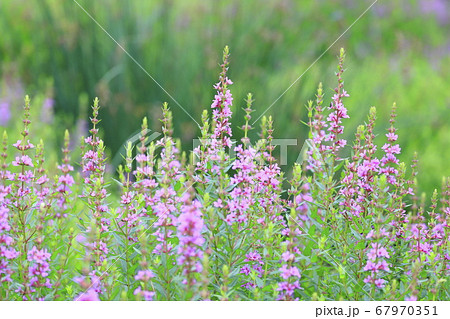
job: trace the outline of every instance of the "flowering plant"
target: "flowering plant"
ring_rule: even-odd
[[[260,138],[252,144],[249,136],[253,99],[248,95],[245,110],[244,138],[236,145],[232,140],[232,81],[228,78],[229,52],[225,47],[219,82],[213,86],[217,92],[212,103],[212,117],[203,112],[200,144],[189,156],[181,150],[180,142],[173,137],[172,114],[167,104],[163,104],[162,137],[156,141],[149,141],[147,118],[143,120],[138,144],[127,143],[123,164],[118,167],[118,179],[109,176],[104,146],[99,129],[99,100],[94,100],[89,136],[82,139],[80,165],[74,165],[70,155],[70,135],[66,130],[61,163],[54,165],[45,161],[44,141],[33,144],[30,134],[30,100],[26,96],[21,137],[13,146],[17,155],[9,157],[10,143],[7,134],[3,134],[0,175],[0,300],[444,300],[449,299],[450,179],[444,179],[441,192],[434,191],[430,209],[417,196],[417,159],[413,161],[410,172],[396,157],[400,153],[395,126],[396,105],[393,107],[385,144],[379,150],[374,141],[375,107],[370,108],[366,125],[359,126],[352,144],[343,138],[345,119],[349,117],[344,101],[350,96],[344,88],[344,50],[340,51],[336,86],[329,108],[323,106],[324,92],[320,83],[315,100],[307,103],[309,134],[305,161],[294,165],[290,178],[285,177],[274,155],[275,143],[272,117],[262,117]],[[351,150],[351,155],[344,158],[346,148]]]

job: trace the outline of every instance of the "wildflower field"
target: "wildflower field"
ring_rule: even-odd
[[[233,137],[239,141],[245,133],[235,128],[245,125],[243,104],[248,92],[253,92],[255,103],[250,124],[258,128],[262,115],[273,115],[276,139],[297,139],[297,145],[289,144],[286,161],[279,164],[286,177],[291,178],[291,167],[297,159],[308,133],[308,126],[298,125],[300,121],[307,122],[306,101],[313,99],[318,83],[322,81],[325,93],[334,87],[335,58],[342,46],[346,49],[350,58],[346,61],[346,89],[352,94],[346,105],[350,115],[342,138],[352,140],[357,127],[365,121],[370,106],[376,105],[380,125],[375,126],[376,143],[383,143],[385,128],[381,123],[387,123],[393,101],[397,103],[399,142],[403,151],[397,158],[406,163],[411,162],[415,151],[419,154],[418,195],[425,191],[427,206],[435,188],[439,187],[443,176],[450,176],[450,167],[447,163],[450,156],[449,120],[450,44],[448,35],[450,24],[450,2],[446,0],[155,0],[148,1],[136,0],[5,0],[0,2],[0,29],[4,30],[0,43],[0,125],[12,135],[20,118],[23,99],[27,93],[33,99],[31,112],[42,113],[32,127],[46,143],[46,155],[49,162],[58,160],[64,134],[55,130],[71,129],[72,148],[78,149],[79,136],[87,136],[90,106],[94,96],[100,99],[101,134],[106,146],[105,152],[112,170],[117,171],[127,138],[138,133],[139,123],[147,116],[149,129],[158,133],[162,102],[168,102],[173,113],[174,135],[180,139],[184,150],[192,150],[193,142],[200,134],[198,127],[203,109],[207,108],[214,94],[209,85],[217,81],[217,66],[221,59],[221,49],[228,44],[233,52],[229,76],[235,84],[231,88],[235,103],[231,108],[233,115]],[[256,128],[247,135],[256,140],[259,132]],[[324,105],[330,105],[332,94],[325,94]],[[349,148],[345,148],[342,156],[349,156]],[[276,147],[275,158],[280,153]]]
[[[377,109],[373,106],[351,140],[343,138],[345,122],[350,116],[345,105],[352,95],[344,86],[344,49],[339,52],[334,90],[328,90],[319,82],[314,100],[305,103],[309,120],[303,124],[308,128],[305,147],[286,178],[274,154],[277,135],[272,116],[262,117],[259,128],[250,126],[254,104],[252,93],[247,94],[241,140],[233,141],[232,106],[235,102],[229,89],[233,82],[227,75],[229,64],[229,49],[225,46],[218,82],[213,86],[216,93],[210,109],[202,112],[199,145],[193,151],[183,151],[180,140],[174,135],[172,113],[167,103],[162,105],[161,136],[151,139],[147,117],[143,119],[138,140],[127,143],[116,175],[110,173],[99,113],[101,101],[93,100],[89,135],[82,138],[81,147],[73,150],[70,132],[61,133],[65,143],[58,160],[46,157],[45,130],[33,129],[33,125],[42,125],[42,113],[33,112],[33,100],[25,96],[21,127],[11,134],[3,133],[0,168],[0,300],[378,300],[450,300],[450,245],[450,179],[445,177],[430,198],[431,205],[417,193],[417,158],[406,164],[397,159],[401,152],[396,127],[396,105],[393,104],[389,122],[377,122]],[[385,129],[382,145],[375,144],[375,124]],[[251,141],[249,131],[258,131],[259,138]],[[326,95],[331,95],[330,106],[323,103]]]

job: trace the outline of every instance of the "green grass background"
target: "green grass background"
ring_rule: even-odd
[[[214,95],[212,84],[216,82],[222,49],[227,44],[231,50],[230,78],[236,83],[231,87],[234,98],[234,133],[238,139],[241,133],[237,128],[243,124],[243,100],[248,92],[254,93],[254,120],[270,105],[366,10],[373,1],[349,0],[258,1],[160,0],[151,1],[77,0],[98,22],[115,39],[199,122],[202,109],[208,108]],[[378,111],[377,133],[382,144],[392,104],[397,102],[399,138],[403,151],[400,159],[409,163],[414,151],[418,151],[420,163],[419,184],[429,197],[434,188],[439,188],[442,176],[450,176],[450,138],[450,77],[449,4],[446,15],[438,10],[427,12],[437,0],[424,1],[408,0],[384,1],[380,0],[339,39],[266,114],[274,117],[276,138],[298,138],[298,146],[289,148],[289,163],[294,162],[308,131],[301,121],[306,121],[307,114],[304,106],[309,99],[313,99],[318,82],[323,82],[328,104],[335,84],[336,56],[341,46],[347,50],[345,85],[350,95],[347,104],[351,118],[346,121],[345,136],[351,139],[358,124],[364,121],[371,106],[376,106]],[[38,110],[45,96],[54,97],[56,117],[51,126],[39,124],[37,132],[48,135],[47,148],[58,150],[66,126],[74,133],[83,131],[80,120],[86,120],[88,103],[97,95],[103,107],[101,114],[104,136],[111,158],[115,155],[129,136],[135,133],[143,116],[149,117],[151,129],[158,131],[161,102],[168,101],[174,114],[175,135],[181,138],[186,150],[190,148],[199,131],[192,119],[165,94],[86,14],[74,1],[40,0],[7,0],[0,3],[0,62],[0,99],[8,100],[13,111],[13,118],[6,127],[10,134],[18,134],[19,113],[24,93],[30,94]]]

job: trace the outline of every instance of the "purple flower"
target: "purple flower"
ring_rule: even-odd
[[[294,261],[295,257],[295,255],[289,251],[284,252],[281,256],[283,261],[287,262],[292,261]]]
[[[219,82],[213,86],[216,91],[216,94],[211,105],[213,121],[213,132],[210,134],[205,132],[204,136],[205,138],[201,143],[207,148],[198,147],[193,151],[200,159],[196,164],[197,170],[208,171],[214,174],[218,174],[220,165],[216,165],[221,162],[228,160],[229,156],[224,151],[232,146],[231,139],[232,134],[231,125],[231,117],[232,113],[230,108],[232,104],[233,98],[228,86],[233,83],[227,76],[229,54],[227,46],[224,51],[223,60],[221,67],[222,70],[219,76]]]
[[[289,282],[280,282],[276,290],[280,292],[278,299],[281,300],[287,296],[292,297],[296,289],[301,289],[299,282],[300,281],[295,281],[291,283]]]
[[[377,267],[376,269],[376,264],[374,263],[369,259],[367,262],[367,263],[363,270],[366,271],[376,271]]]
[[[245,266],[241,267],[240,273],[242,273],[246,275],[247,277],[251,272],[251,267],[250,269],[249,265],[243,265]]]
[[[26,155],[23,155],[19,157],[16,157],[16,160],[12,162],[12,165],[15,166],[28,166],[33,167],[33,165],[32,161],[30,157]]]
[[[150,280],[150,279],[155,277],[155,276],[151,270],[140,270],[136,276],[135,275],[135,280],[138,280],[146,282]]]
[[[78,301],[100,301],[98,294],[93,288],[89,289],[85,292],[81,294],[73,300]]]
[[[82,279],[94,284],[94,288],[97,293],[101,293],[103,288],[103,281],[106,280],[108,274],[103,271],[102,267],[109,254],[110,237],[109,228],[110,222],[108,218],[109,209],[105,202],[107,196],[106,185],[104,178],[105,172],[104,142],[99,138],[97,124],[101,121],[97,118],[100,107],[97,97],[92,105],[92,112],[93,116],[91,120],[93,128],[89,131],[91,135],[85,139],[85,144],[83,145],[82,160],[81,164],[84,181],[81,197],[85,198],[91,213],[94,230],[85,230],[97,233],[95,237],[85,234],[88,240],[85,244],[86,258],[93,262],[89,266],[89,277]],[[64,164],[64,169],[70,170],[69,163],[69,159],[65,157]],[[69,136],[65,140],[65,148],[68,152]],[[66,180],[68,183],[72,180]]]
[[[143,291],[141,287],[139,287],[134,290],[134,295],[138,295],[144,298],[144,300],[149,301],[153,301],[154,295],[155,297],[155,292],[153,292],[144,290]]]
[[[0,103],[0,125],[5,126],[6,126],[11,118],[10,104],[6,102],[2,101]]]
[[[445,24],[449,23],[448,5],[449,7],[448,2],[445,1],[447,0],[420,0],[420,5],[421,13],[430,14],[432,14],[436,16],[440,23]]]
[[[379,261],[376,266],[376,271],[382,270],[388,272],[390,271],[388,263],[387,264],[386,260],[383,259]]]
[[[9,209],[4,206],[4,202],[1,202],[0,205],[0,283],[5,282],[11,282],[11,278],[10,276],[13,272],[9,265],[10,261],[18,257],[19,253],[12,247],[13,243],[13,238],[8,235],[7,233],[11,228],[8,221],[9,213]]]
[[[47,260],[49,260],[51,256],[51,254],[45,249],[38,250],[35,246],[28,252],[28,257],[27,257],[29,261],[34,261],[39,264],[45,264]]]
[[[42,105],[41,121],[44,123],[50,124],[53,120],[53,111],[54,101],[52,98],[48,98],[48,96],[44,101]]]
[[[29,268],[30,286],[33,287],[44,287],[51,288],[51,283],[45,278],[49,276],[50,269],[48,261],[51,259],[51,254],[45,249],[38,249],[35,245],[28,253],[27,258],[31,263]]]
[[[385,282],[387,282],[383,279],[379,278],[380,279],[376,279],[375,278],[374,283],[376,286],[376,287],[380,288],[384,288],[385,286]]]
[[[179,256],[177,260],[178,264],[183,267],[183,274],[186,278],[186,284],[190,286],[194,285],[196,281],[195,282],[194,274],[202,271],[202,267],[201,260],[203,256],[202,246],[205,241],[202,235],[203,225],[202,213],[200,212],[201,205],[199,201],[195,200],[190,204],[186,203],[181,208],[181,213],[177,221],[177,235],[179,239],[179,246],[177,252]]]
[[[391,258],[386,248],[382,246],[379,242],[372,242],[371,244],[372,248],[367,251],[367,256],[368,260],[363,270],[365,271],[369,271],[370,275],[364,279],[364,282],[369,283],[374,285],[378,288],[383,288],[386,281],[382,277],[385,273],[390,271],[389,265],[386,259]],[[383,236],[384,237],[388,236],[388,235],[383,227],[379,230],[371,230],[366,238],[370,239],[377,240]]]
[[[375,260],[378,258],[376,257],[381,257],[390,258],[390,257],[387,251],[384,247],[380,247],[379,244],[375,243],[372,243],[372,248],[368,253],[367,255],[370,260]]]
[[[286,280],[291,277],[294,277],[301,278],[300,272],[299,272],[298,268],[294,266],[288,267],[287,265],[283,265],[279,270],[280,270],[281,276],[284,280]]]

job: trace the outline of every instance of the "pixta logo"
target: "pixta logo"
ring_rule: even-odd
[[[293,148],[288,146],[298,146],[298,139],[273,139],[271,143],[275,148],[279,147],[279,158],[277,158],[277,161],[280,166],[288,165],[288,150]],[[299,153],[297,154],[296,163],[301,165],[305,159],[310,145],[310,140],[304,141],[301,149]],[[193,142],[192,150],[194,150],[200,146],[206,146],[211,145],[214,140],[212,139],[194,139]],[[233,146],[228,150],[228,154],[230,158],[235,158],[236,154]],[[258,151],[260,146],[257,144],[253,145],[250,146]],[[236,140],[232,139],[232,145],[236,145]]]

